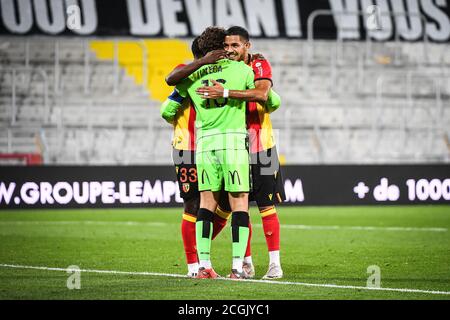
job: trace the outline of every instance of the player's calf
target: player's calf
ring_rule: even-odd
[[[264,233],[269,253],[269,267],[267,272],[263,279],[275,279],[283,277],[283,272],[281,267],[280,256],[280,225],[278,217],[275,206],[270,206],[268,207],[260,207],[260,212],[262,217],[262,221]]]
[[[239,273],[243,273],[243,267],[244,257],[248,241],[249,233],[249,217],[248,212],[242,211],[237,211],[232,213],[232,252],[233,256],[232,269],[237,271]]]
[[[198,212],[197,220],[196,225],[196,237],[197,249],[199,260],[199,268],[212,269],[210,257],[211,244],[213,224],[214,213],[209,210],[204,208],[200,208]]]
[[[196,235],[195,228],[197,217],[197,213],[199,205],[199,198],[198,196],[188,200],[184,200],[184,212],[182,217],[181,230],[182,237],[184,249],[186,257],[188,270],[187,277],[193,277],[197,276],[199,266],[198,261],[197,251],[196,244]]]
[[[196,245],[196,217],[191,215],[187,213],[184,213],[181,228],[183,242],[188,268],[188,277],[192,277],[197,275],[198,270],[199,266]]]

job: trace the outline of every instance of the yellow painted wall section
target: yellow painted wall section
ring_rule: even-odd
[[[182,63],[187,63],[193,59],[190,49],[190,44],[186,41],[170,39],[169,40],[117,41],[118,54],[120,67],[124,69],[126,74],[134,78],[137,85],[142,85],[144,72],[143,53],[145,48],[147,52],[147,87],[151,98],[158,101],[164,101],[174,88],[166,85],[165,80],[165,76],[176,66]],[[90,43],[91,49],[96,55],[97,59],[110,61],[112,62],[114,58],[114,41],[104,40],[95,40]]]

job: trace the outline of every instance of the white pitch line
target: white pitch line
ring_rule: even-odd
[[[237,280],[226,278],[219,278],[216,280],[235,281],[257,283],[283,285],[293,285],[311,287],[329,288],[338,289],[366,290],[371,291],[384,291],[408,293],[417,293],[439,295],[450,295],[450,291],[424,290],[418,289],[396,288],[385,288],[369,287],[345,285],[325,284],[319,284],[296,282],[265,280],[255,280],[251,279],[245,280]],[[187,278],[187,275],[162,273],[144,272],[138,272],[120,271],[106,270],[84,269],[80,269],[79,272],[92,273],[107,274],[130,275],[155,276],[163,277],[182,278]],[[74,272],[67,268],[63,268],[31,266],[6,264],[0,264],[0,267],[4,268],[25,269],[51,271]]]
[[[315,225],[282,225],[283,228],[288,229],[314,230],[345,230],[368,231],[410,231],[433,232],[446,232],[449,230],[446,228],[422,227],[386,227],[364,226],[331,226],[323,225],[325,226]]]
[[[307,225],[286,224],[282,224],[280,228],[287,229],[312,230],[324,230],[337,231],[342,230],[365,231],[391,231],[398,232],[396,231],[411,232],[447,232],[448,228],[428,227],[387,227],[365,226],[351,226]],[[176,223],[154,222],[123,221],[90,221],[86,220],[84,221],[0,221],[0,225],[55,225],[71,225],[75,224],[88,225],[102,225],[107,226],[111,225],[126,226],[153,226],[157,227],[159,226],[176,225]],[[253,224],[254,227],[262,228],[262,224]]]
[[[169,223],[159,222],[148,222],[126,221],[93,221],[85,220],[83,221],[0,221],[0,225],[60,225],[91,225],[108,226],[112,225],[123,226],[165,226],[170,225]]]
[[[161,273],[143,272],[138,272],[116,271],[105,270],[85,269],[80,269],[79,272],[94,273],[110,274],[133,275],[154,276],[173,277],[182,278],[186,278],[186,275],[172,274]],[[73,269],[69,268],[60,268],[48,267],[28,266],[20,265],[0,264],[0,267],[6,268],[25,269],[29,269],[49,271],[56,271],[73,272]]]

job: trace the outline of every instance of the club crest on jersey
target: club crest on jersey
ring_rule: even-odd
[[[273,194],[269,194],[268,196],[269,200],[272,200],[273,196]]]
[[[184,193],[185,191],[185,193],[189,192],[190,188],[190,184],[188,183],[183,183],[182,188]]]

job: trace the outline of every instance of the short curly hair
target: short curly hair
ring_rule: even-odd
[[[196,37],[193,41],[191,46],[191,50],[193,55],[195,59],[198,59],[202,57],[203,55],[203,54],[198,45],[198,43],[199,37]]]
[[[223,49],[223,44],[225,39],[226,33],[226,29],[219,27],[208,27],[198,38],[198,46],[204,56],[209,52],[216,50]]]

